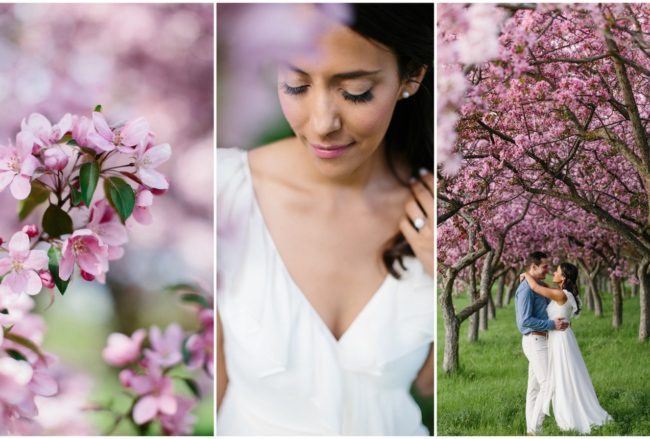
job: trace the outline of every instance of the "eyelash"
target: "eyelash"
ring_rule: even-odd
[[[365,103],[371,101],[373,98],[372,89],[369,90],[359,95],[355,95],[342,90],[342,95],[344,99],[349,101],[355,104],[360,103]],[[307,91],[308,85],[305,85],[296,87],[292,87],[285,83],[283,85],[284,92],[289,95],[294,96],[301,95]]]

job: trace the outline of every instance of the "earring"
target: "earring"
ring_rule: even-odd
[[[404,91],[402,94],[402,98],[405,99],[409,98],[410,97],[410,93],[408,91]]]

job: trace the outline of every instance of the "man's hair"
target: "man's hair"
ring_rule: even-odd
[[[526,260],[526,267],[529,268],[532,264],[538,265],[542,264],[541,263],[542,259],[548,258],[547,254],[541,251],[536,251],[529,254]]]

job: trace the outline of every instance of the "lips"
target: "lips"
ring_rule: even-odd
[[[316,155],[320,158],[329,159],[338,157],[344,154],[355,142],[351,142],[351,143],[343,145],[326,145],[310,144],[310,146]]]

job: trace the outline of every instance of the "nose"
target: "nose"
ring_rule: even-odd
[[[328,93],[323,92],[315,95],[311,115],[311,125],[314,132],[317,136],[324,137],[341,129],[341,119],[338,108],[334,99],[331,98]]]

